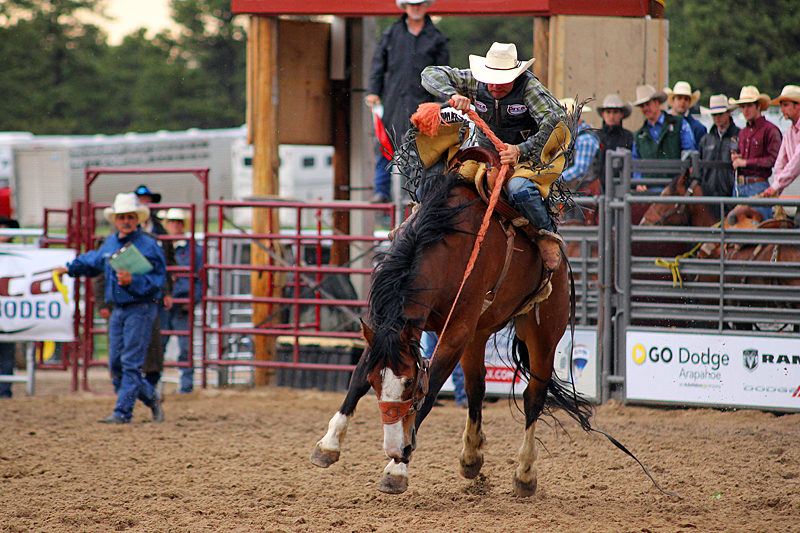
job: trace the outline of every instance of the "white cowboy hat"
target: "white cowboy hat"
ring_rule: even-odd
[[[404,10],[404,4],[421,4],[425,3],[429,6],[433,4],[434,0],[396,0],[396,4],[399,9]]]
[[[738,105],[746,103],[759,103],[762,111],[766,110],[770,105],[770,97],[764,93],[760,93],[758,89],[754,86],[744,86],[741,90],[739,99],[734,101],[733,97],[729,99],[728,103],[732,105]]]
[[[139,225],[143,223],[150,217],[150,209],[145,205],[139,203],[136,194],[132,193],[118,193],[112,206],[104,209],[103,213],[105,217],[110,223],[114,224],[116,215],[127,213],[137,213]]]
[[[664,91],[667,95],[668,104],[672,106],[674,96],[685,96],[691,99],[690,107],[692,107],[699,101],[701,92],[698,90],[692,92],[690,84],[684,81],[679,81],[675,84],[674,89],[664,88]]]
[[[189,217],[187,212],[180,208],[170,208],[165,214],[162,218],[167,221],[170,220],[177,220],[181,221],[185,223]]]
[[[712,95],[709,100],[709,106],[708,108],[700,106],[701,114],[708,115],[715,115],[723,113],[727,111],[732,111],[738,107],[734,105],[729,105],[727,96],[723,94]]]
[[[575,108],[575,103],[576,103],[574,98],[569,97],[565,98],[559,100],[559,102],[564,109],[568,111]],[[584,105],[581,110],[583,114],[583,112],[591,112],[592,108],[586,105]]]
[[[620,109],[623,113],[623,120],[629,117],[632,111],[632,106],[629,104],[624,104],[617,94],[609,94],[604,99],[601,106],[596,107],[597,113],[601,116],[606,109]]]
[[[494,42],[485,58],[474,54],[469,56],[470,69],[474,78],[479,81],[488,84],[504,84],[513,82],[518,76],[532,65],[535,59],[531,59],[524,63],[517,60],[517,50],[514,43],[502,43]]]
[[[636,87],[636,100],[629,103],[633,106],[639,106],[653,99],[658,100],[661,105],[667,100],[667,95],[662,91],[658,91],[650,85],[641,85]]]
[[[771,105],[780,105],[782,101],[789,100],[800,104],[800,87],[793,85],[786,85],[783,89],[779,97],[771,101]]]

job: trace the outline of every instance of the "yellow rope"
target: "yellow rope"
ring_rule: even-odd
[[[681,255],[675,257],[673,261],[669,261],[664,259],[659,258],[655,260],[656,267],[657,266],[670,269],[673,280],[673,287],[680,284],[680,288],[683,288],[682,277],[680,271],[680,260],[693,257],[703,244],[704,243],[699,243],[691,250]]]

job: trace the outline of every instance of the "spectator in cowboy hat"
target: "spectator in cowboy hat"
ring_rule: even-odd
[[[622,122],[632,114],[632,105],[623,103],[617,94],[607,94],[603,101],[602,105],[596,108],[597,112],[603,119],[603,126],[596,132],[600,141],[600,148],[597,152],[593,165],[593,173],[598,177],[601,190],[605,185],[605,170],[606,152],[622,148],[632,150],[634,141],[633,133],[623,127]]]
[[[189,330],[189,321],[194,319],[194,308],[188,303],[175,304],[161,313],[163,329],[185,332]],[[184,236],[187,225],[188,214],[181,208],[170,208],[166,213],[164,219],[170,236]],[[199,304],[202,294],[202,281],[197,275],[203,267],[203,247],[196,243],[194,252],[195,256],[194,263],[194,305]],[[175,261],[178,266],[189,268],[191,264],[191,242],[183,239],[175,241]],[[189,299],[190,291],[190,279],[188,274],[176,275],[172,295],[173,299]],[[192,393],[194,384],[193,375],[194,371],[193,367],[185,367],[181,369],[180,385],[178,390],[180,394]],[[186,335],[178,335],[179,353],[178,362],[188,362],[188,357],[190,337]],[[165,348],[170,336],[163,336],[163,347]]]
[[[780,195],[786,187],[794,181],[800,173],[800,87],[793,85],[788,85],[783,88],[780,96],[771,102],[771,105],[779,105],[784,117],[792,123],[782,141],[779,153],[775,164],[772,185],[761,194],[766,197],[772,197]],[[800,208],[797,209],[794,221],[795,227],[800,227]]]
[[[699,121],[691,115],[691,110],[698,102],[701,94],[699,90],[692,92],[690,84],[684,81],[678,81],[675,85],[673,89],[665,88],[664,91],[667,95],[667,102],[671,109],[671,114],[683,117],[689,124],[695,139],[695,144],[699,146],[700,141],[707,133],[705,126]]]
[[[94,277],[104,274],[106,279],[105,300],[115,304],[109,322],[109,367],[118,396],[113,413],[99,422],[108,424],[123,424],[130,423],[136,399],[140,400],[151,409],[154,422],[162,422],[164,417],[161,398],[157,390],[142,377],[142,367],[149,344],[153,322],[157,315],[161,291],[166,279],[166,265],[163,252],[157,241],[143,232],[141,225],[149,215],[149,208],[139,203],[135,194],[123,193],[117,195],[112,206],[104,210],[104,216],[116,227],[117,232],[108,237],[99,250],[84,253],[65,266],[53,270],[58,275],[65,273],[73,277],[81,276]],[[126,245],[134,245],[153,268],[148,272],[136,273],[114,269],[108,259]]]
[[[433,97],[420,85],[420,73],[426,66],[448,64],[450,56],[448,38],[435,27],[427,11],[434,0],[396,0],[397,7],[406,12],[381,35],[372,60],[365,104],[371,107],[382,103],[383,109],[382,121],[391,142],[396,146],[402,141],[402,137],[410,126],[410,116],[416,111],[419,104],[433,101]],[[377,158],[374,181],[375,193],[369,202],[376,203],[391,202],[391,154],[385,153],[377,142]]]
[[[762,93],[754,86],[746,86],[741,89],[739,99],[729,98],[729,104],[738,105],[747,123],[739,135],[738,151],[732,150],[732,163],[736,173],[736,182],[733,195],[737,197],[752,197],[762,195],[769,187],[768,181],[780,151],[782,136],[777,126],[767,120],[762,114],[770,105],[771,98],[766,94]],[[772,217],[772,208],[763,206],[753,206],[754,210],[761,214],[763,221]]]
[[[659,159],[674,160],[681,159],[682,152],[696,149],[694,136],[688,123],[683,117],[668,114],[662,110],[661,106],[668,99],[665,92],[655,90],[651,85],[641,85],[636,88],[636,100],[630,104],[640,108],[645,119],[641,128],[634,133],[634,145],[631,156],[635,159]],[[644,176],[640,173],[634,173],[634,179],[640,179],[644,177],[660,177],[660,175]],[[638,185],[637,190],[642,191],[648,189],[643,185]]]
[[[731,115],[736,106],[728,104],[728,97],[723,94],[710,96],[708,108],[701,108],[701,113],[710,115],[714,123],[709,133],[702,138],[698,148],[701,161],[731,162],[731,154],[738,146],[740,128],[733,123]],[[728,168],[701,168],[699,174],[704,196],[715,196],[728,197],[732,196],[735,180],[734,172],[732,166]],[[719,204],[710,203],[709,208],[717,219],[721,219]],[[731,205],[726,210],[730,209]]]

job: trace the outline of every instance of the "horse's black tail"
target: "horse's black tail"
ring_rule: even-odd
[[[555,410],[560,409],[564,411],[579,424],[584,431],[592,431],[590,420],[594,413],[594,406],[589,400],[577,393],[573,383],[562,380],[553,369],[552,374],[547,381],[546,389],[547,395],[543,408],[546,413],[552,415]],[[545,380],[537,376],[532,375],[530,371],[530,358],[526,344],[515,335],[512,344],[511,356],[514,367],[514,384],[518,375],[529,380],[533,379],[541,382]]]
[[[639,459],[622,444],[608,434],[591,426],[590,419],[594,413],[594,407],[592,403],[577,392],[573,383],[565,381],[559,378],[554,370],[547,382],[546,390],[547,396],[542,410],[552,417],[554,409],[561,409],[578,422],[583,430],[601,434],[607,437],[611,443],[636,461],[651,480],[657,489],[664,494],[680,498],[677,493],[663,490]],[[526,344],[515,335],[512,344],[511,356],[515,369],[511,395],[514,395],[513,384],[520,375],[530,380],[545,381],[530,373],[530,358]]]

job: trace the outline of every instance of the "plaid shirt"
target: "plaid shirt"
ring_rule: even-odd
[[[594,134],[587,132],[581,135],[580,132],[590,128],[585,122],[581,121],[577,128],[575,145],[574,150],[574,159],[573,164],[563,171],[562,178],[568,182],[583,178],[589,169],[595,155],[600,146],[600,142]]]
[[[554,97],[534,75],[528,83],[525,89],[525,104],[530,114],[537,122],[539,130],[535,135],[518,145],[521,153],[520,161],[532,161],[538,164],[542,149],[558,121],[565,121],[565,111]],[[470,70],[463,70],[442,66],[429,66],[424,69],[421,76],[423,87],[435,96],[445,100],[456,94],[467,97],[474,103],[477,96],[479,81],[474,78]]]

